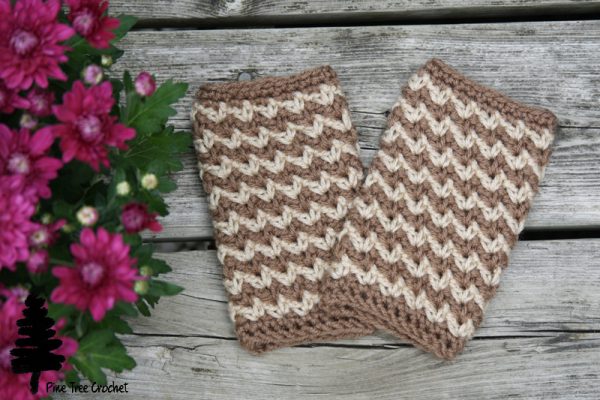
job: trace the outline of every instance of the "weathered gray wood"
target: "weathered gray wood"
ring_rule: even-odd
[[[494,1],[478,0],[466,2],[462,0],[386,0],[382,1],[342,0],[315,0],[299,2],[292,0],[225,0],[213,1],[191,0],[138,0],[134,1],[111,0],[111,9],[113,13],[126,13],[136,15],[143,21],[177,21],[212,22],[216,19],[235,20],[258,23],[309,22],[353,21],[360,17],[371,22],[397,20],[409,20],[437,17],[451,18],[455,17],[464,18],[512,16],[526,15],[535,12],[547,14],[552,13],[570,13],[594,10],[593,5],[598,5],[598,1],[556,0],[508,0]]]
[[[600,224],[600,129],[586,128],[563,128],[556,141],[554,153],[526,224],[527,228],[588,226]],[[163,219],[164,230],[154,237],[165,238],[204,238],[212,236],[212,223],[208,211],[206,194],[202,188],[194,153],[190,151],[183,159],[185,166],[184,170],[177,174],[178,189],[167,197],[171,214]],[[376,151],[368,144],[362,144],[361,155],[364,165],[369,165]],[[380,134],[381,130],[364,127],[359,127],[361,134],[368,132]],[[382,128],[385,122],[381,120]]]
[[[511,256],[510,266],[504,275],[498,294],[489,306],[484,323],[477,333],[477,337],[520,336],[535,336],[551,331],[600,331],[600,293],[597,286],[600,281],[600,270],[597,256],[600,252],[600,239],[568,241],[535,241],[519,242]],[[186,288],[183,293],[175,297],[162,299],[150,319],[142,318],[134,320],[134,331],[141,334],[201,336],[217,337],[231,339],[235,337],[227,312],[226,295],[223,287],[220,267],[214,251],[194,251],[160,254],[174,269],[168,278]],[[389,335],[380,334],[360,339],[357,343],[373,345],[401,343]]]
[[[109,382],[114,379],[117,384],[128,383],[129,394],[102,395],[102,399],[200,399],[204,400],[235,399],[394,399],[456,399],[469,400],[492,399],[597,399],[600,382],[598,367],[600,360],[600,335],[596,333],[555,334],[547,337],[479,340],[473,342],[459,358],[452,362],[441,361],[414,348],[301,347],[284,349],[261,356],[252,356],[228,340],[207,338],[149,337],[128,336],[123,339],[130,353],[137,360],[137,367],[132,371],[110,375]],[[80,398],[81,394],[56,398]]]
[[[517,245],[497,296],[488,309],[484,325],[460,356],[452,362],[441,361],[390,336],[381,333],[356,340],[348,340],[283,349],[257,357],[242,350],[235,339],[226,313],[225,296],[214,252],[204,251],[161,254],[175,268],[168,278],[186,287],[184,294],[161,300],[151,319],[139,318],[132,321],[135,334],[123,336],[123,340],[138,366],[132,371],[109,375],[117,384],[128,383],[130,394],[102,395],[107,399],[137,398],[156,399],[263,399],[267,398],[304,399],[308,398],[381,399],[429,399],[433,398],[464,399],[597,399],[600,382],[598,367],[600,360],[600,295],[597,289],[600,273],[596,256],[600,251],[600,239],[593,240],[521,242]],[[57,396],[57,399],[70,399],[80,395]]]
[[[133,32],[123,43],[127,55],[116,67],[117,71],[127,68],[135,72],[149,68],[161,79],[174,78],[190,82],[192,88],[178,106],[179,114],[172,120],[178,128],[189,129],[188,115],[193,91],[203,82],[235,80],[240,72],[246,71],[256,76],[289,74],[311,66],[330,63],[337,69],[352,110],[352,116],[359,129],[364,159],[371,159],[385,121],[384,113],[394,102],[401,86],[415,69],[431,56],[440,57],[474,79],[500,90],[520,101],[550,108],[559,116],[563,132],[559,136],[555,153],[527,224],[531,228],[600,225],[600,151],[600,86],[597,78],[600,73],[600,22],[596,21],[565,22],[377,27],[259,30],[178,31],[168,32]],[[165,220],[165,229],[159,238],[207,237],[211,234],[210,221],[191,152],[184,171],[176,177],[181,188],[169,198],[172,215]]]

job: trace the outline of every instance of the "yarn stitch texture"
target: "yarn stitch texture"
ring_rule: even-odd
[[[334,249],[335,260],[328,269],[333,279],[325,282],[326,305],[353,304],[363,321],[387,330],[442,358],[451,359],[457,355],[482,321],[485,307],[496,292],[502,271],[508,264],[510,251],[517,240],[549,159],[557,119],[550,111],[520,104],[465,77],[439,60],[433,58],[412,76],[392,110],[376,156],[368,171],[366,179],[347,216],[340,240]]]
[[[321,340],[361,336],[372,332],[373,328],[362,322],[350,307],[325,308],[322,299],[322,282],[345,217],[363,177],[356,132],[351,122],[347,105],[335,72],[327,65],[291,76],[262,78],[255,81],[205,85],[198,90],[192,111],[195,143],[203,185],[209,197],[218,257],[224,268],[224,284],[229,296],[229,310],[241,345],[252,352],[258,353],[280,347]]]
[[[365,335],[380,327],[442,358],[451,359],[458,354],[483,320],[485,307],[493,297],[525,220],[549,159],[558,119],[548,110],[523,105],[465,77],[438,59],[431,59],[412,76],[392,110],[377,154],[363,183],[355,131],[335,73],[330,67],[321,67],[288,77],[265,78],[250,82],[206,85],[198,91],[192,112],[200,171],[212,212],[219,259],[223,265],[231,315],[241,344],[253,353],[313,341]]]

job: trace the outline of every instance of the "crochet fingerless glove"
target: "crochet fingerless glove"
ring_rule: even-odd
[[[324,307],[322,285],[326,267],[330,265],[333,247],[342,228],[348,209],[362,180],[362,165],[358,155],[357,134],[351,123],[347,104],[334,71],[326,66],[288,77],[264,78],[253,81],[202,86],[197,93],[192,112],[195,142],[203,185],[209,198],[219,259],[224,269],[224,284],[229,296],[229,310],[240,342],[248,351],[259,352],[310,341],[365,335],[372,332],[373,328],[359,320],[352,308],[344,305],[334,308]]]
[[[353,304],[364,322],[387,330],[440,357],[450,359],[460,351],[482,321],[486,305],[494,295],[503,269],[507,266],[509,253],[517,240],[548,161],[557,119],[549,110],[522,105],[463,76],[439,60],[433,59],[427,63],[411,78],[391,112],[378,152],[369,170],[365,181],[348,214],[331,269],[328,305]]]

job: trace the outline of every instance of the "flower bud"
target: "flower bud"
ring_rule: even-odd
[[[44,213],[41,217],[41,222],[46,225],[51,223],[53,220],[53,216],[49,213]]]
[[[20,126],[21,128],[30,129],[30,130],[36,127],[38,122],[37,119],[30,114],[28,113],[23,113],[23,114],[20,120]]]
[[[71,224],[66,224],[61,227],[62,231],[66,233],[70,233],[74,231],[75,229],[75,227]]]
[[[104,54],[104,55],[101,56],[101,65],[104,67],[108,68],[112,66],[113,62],[112,56]]]
[[[143,176],[141,180],[141,184],[143,188],[150,190],[154,189],[156,188],[158,184],[158,180],[155,174],[150,173],[143,175]]]
[[[76,216],[79,222],[84,226],[93,226],[97,221],[99,216],[98,212],[94,207],[88,206],[84,206],[77,212]]]
[[[156,88],[156,84],[154,79],[149,73],[144,71],[139,74],[135,80],[134,84],[136,92],[141,96],[149,96],[153,94]]]
[[[147,280],[139,280],[135,282],[134,287],[134,291],[138,294],[142,295],[147,293],[149,289],[149,284]]]
[[[122,181],[116,185],[116,191],[119,196],[126,196],[130,193],[131,189],[131,188],[128,182],[126,181]]]
[[[82,76],[85,83],[91,85],[97,85],[102,81],[103,77],[103,71],[101,67],[95,64],[91,64],[84,68],[82,72]]]
[[[150,266],[146,265],[145,265],[141,267],[140,268],[140,274],[143,276],[152,276],[153,274],[153,270]]]

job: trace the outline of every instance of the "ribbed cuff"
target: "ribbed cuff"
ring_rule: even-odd
[[[476,82],[466,77],[442,61],[434,58],[428,61],[419,71],[419,75],[425,72],[429,74],[433,83],[450,87],[455,95],[462,100],[471,100],[476,102],[480,107],[484,107],[488,112],[493,111],[497,111],[505,118],[513,122],[517,120],[522,120],[525,124],[534,128],[546,128],[553,132],[557,125],[557,118],[552,112],[544,108],[529,106],[516,101],[497,91]]]

